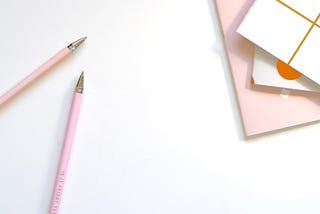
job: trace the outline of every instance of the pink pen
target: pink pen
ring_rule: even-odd
[[[68,56],[74,51],[85,41],[86,37],[84,37],[72,43],[65,48],[60,51],[55,55],[43,64],[37,69],[24,79],[21,81],[7,92],[3,95],[0,98],[0,107],[5,103],[16,95],[26,87],[36,80],[45,73],[50,70],[53,66],[57,64]]]
[[[49,214],[57,214],[59,210],[65,181],[68,167],[68,164],[71,153],[73,141],[76,129],[78,117],[80,110],[82,100],[84,76],[82,72],[76,86],[72,104],[69,117],[67,129],[65,135],[64,143],[61,156],[58,170],[55,183],[54,190],[50,207]]]

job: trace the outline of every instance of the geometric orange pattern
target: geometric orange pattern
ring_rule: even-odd
[[[279,60],[278,59],[277,68],[278,72],[284,79],[291,80],[295,80],[301,77],[302,75],[301,73],[291,67],[287,64]]]
[[[255,83],[255,81],[253,77],[254,76],[251,76],[250,83],[252,85],[256,84]]]

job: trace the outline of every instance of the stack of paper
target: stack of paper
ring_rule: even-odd
[[[238,98],[240,110],[246,135],[249,136],[291,127],[317,121],[320,119],[320,66],[318,66],[320,55],[320,1],[309,0],[303,1],[295,0],[216,0],[216,4],[219,14],[224,36],[226,48]]]

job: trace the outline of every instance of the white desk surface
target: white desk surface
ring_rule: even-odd
[[[70,58],[58,66],[0,110],[0,213],[11,214],[47,214],[70,106],[73,88],[81,70],[85,70],[85,97],[80,117],[62,202],[61,214],[107,214],[178,214],[203,214],[320,213],[320,160],[319,123],[249,140],[243,138],[242,131],[215,10],[211,0],[129,0],[51,1],[35,0],[23,1],[13,0],[2,2],[0,9],[1,38],[0,43],[0,90],[1,94],[61,48],[81,36],[88,36],[86,43]]]

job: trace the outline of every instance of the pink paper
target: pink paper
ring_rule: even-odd
[[[225,41],[225,45],[229,60],[230,68],[233,78],[244,129],[247,136],[251,136],[290,127],[317,121],[320,119],[320,94],[305,93],[304,96],[292,95],[287,97],[281,96],[271,88],[264,88],[264,91],[253,90],[250,85],[252,68],[254,53],[254,45],[237,33],[236,31],[247,12],[255,0],[216,0],[216,5],[220,19]]]

